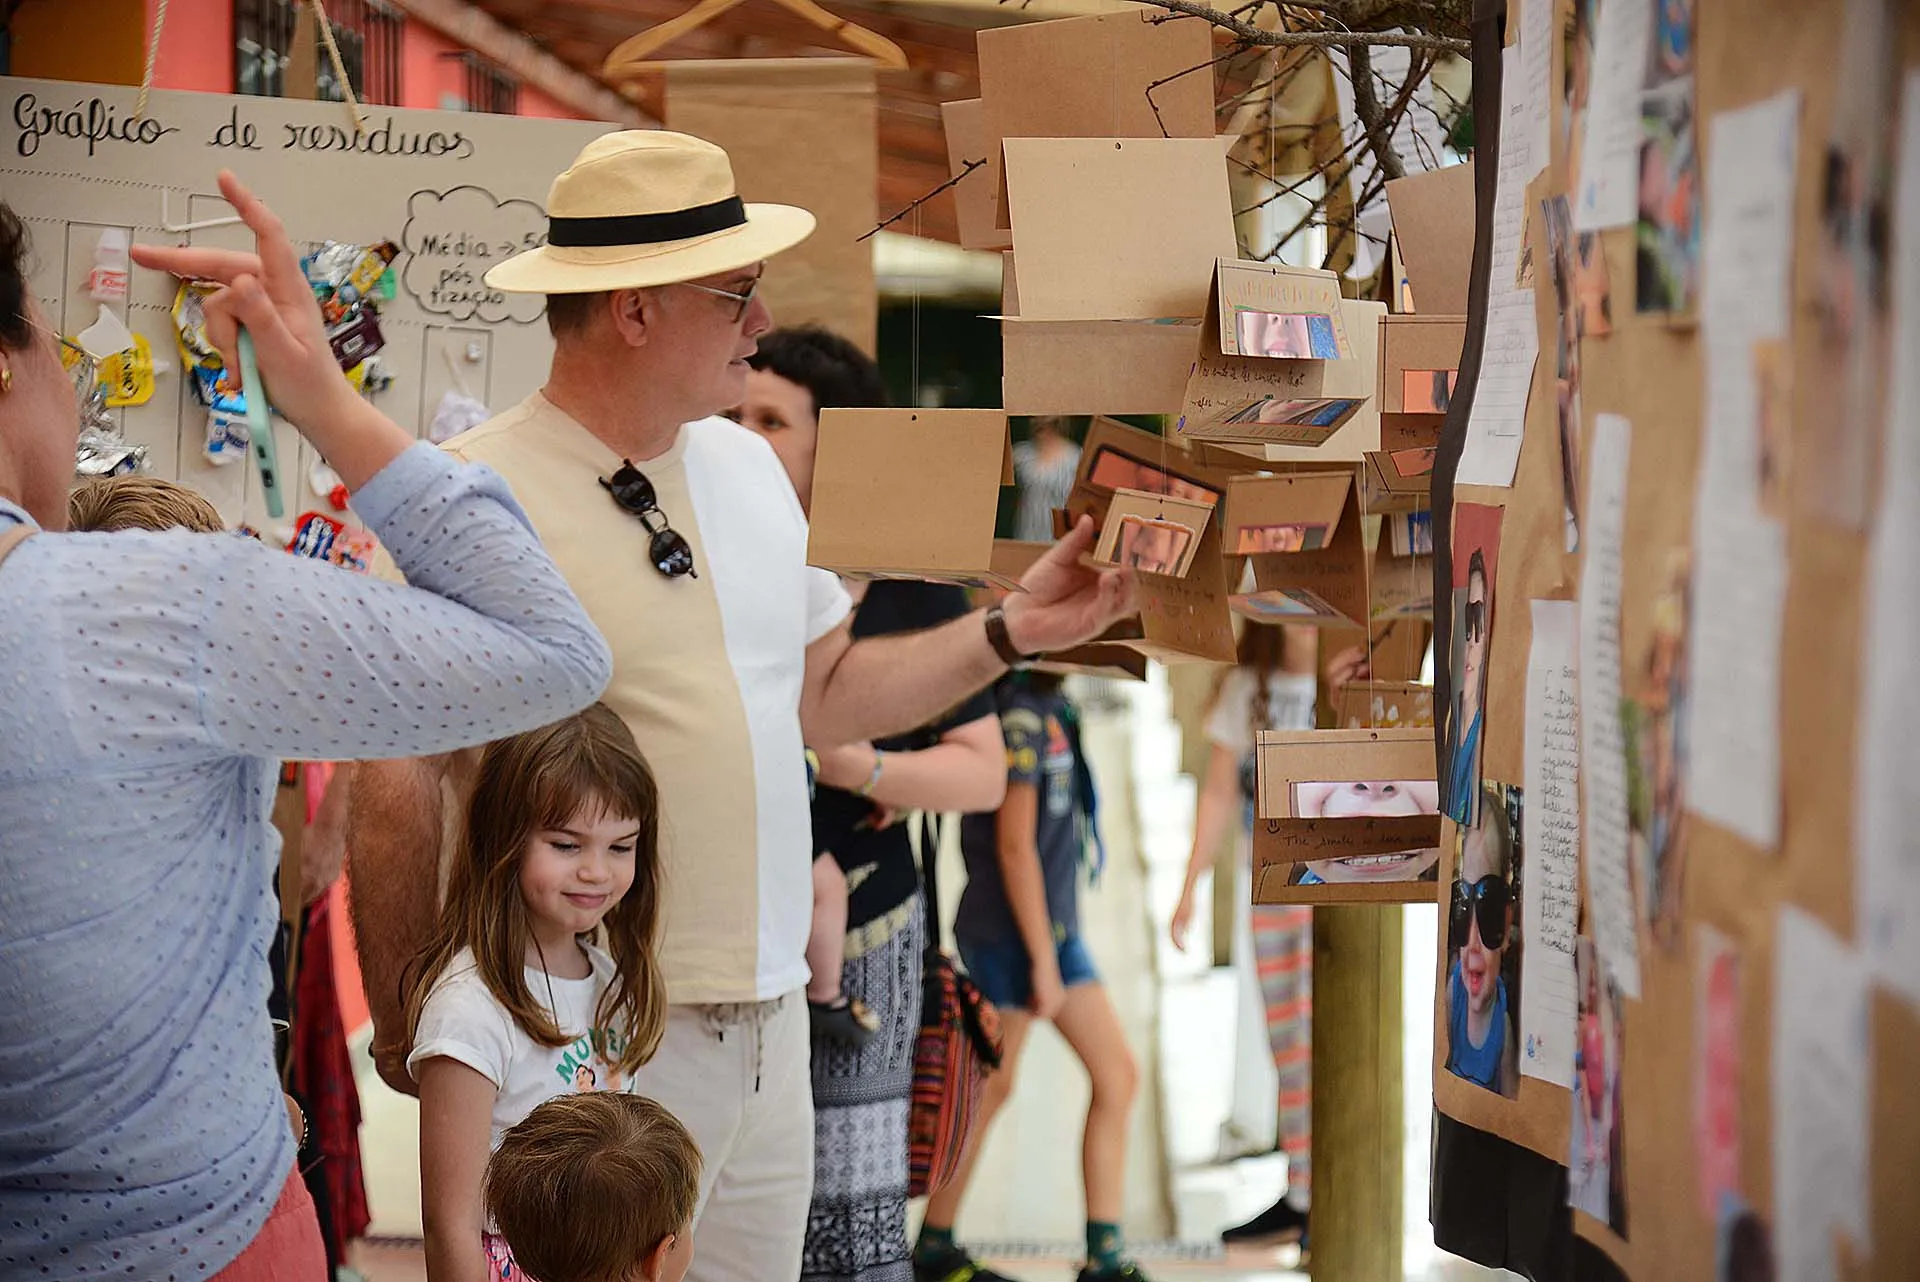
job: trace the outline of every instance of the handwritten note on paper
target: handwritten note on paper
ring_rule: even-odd
[[[1556,33],[1554,20],[1558,10],[1557,0],[1525,0],[1521,20],[1520,47],[1526,81],[1526,105],[1529,115],[1527,179],[1531,180],[1551,159],[1550,125],[1552,93],[1551,77],[1552,51]]]
[[[1629,225],[1636,221],[1642,135],[1640,103],[1653,17],[1651,0],[1601,0],[1596,26],[1593,69],[1579,169],[1580,179],[1573,210],[1575,231],[1584,232]]]
[[[1640,988],[1635,909],[1628,865],[1629,839],[1628,779],[1620,712],[1622,555],[1631,425],[1622,415],[1600,414],[1596,420],[1588,467],[1586,550],[1580,588],[1579,628],[1580,718],[1585,784],[1584,822],[1587,882],[1595,943],[1623,994],[1638,999]]]
[[[1525,713],[1525,784],[1528,801],[1523,817],[1523,838],[1529,866],[1523,889],[1523,940],[1520,1024],[1523,1074],[1572,1088],[1578,998],[1575,965],[1575,939],[1578,923],[1579,782],[1580,730],[1577,654],[1577,604],[1569,601],[1534,600]]]
[[[1782,906],[1775,939],[1776,979],[1771,1062],[1774,1206],[1787,1209],[1775,1216],[1778,1276],[1791,1282],[1827,1282],[1836,1276],[1834,1230],[1845,1232],[1864,1255],[1869,1248],[1867,1176],[1870,1042],[1868,969],[1859,954],[1803,909]]]
[[[1747,341],[1785,337],[1790,311],[1796,168],[1801,104],[1799,90],[1790,90],[1747,107],[1718,114],[1711,122],[1706,181],[1706,214],[1702,243],[1704,283],[1702,320],[1708,342],[1738,335]]]
[[[1861,690],[1856,856],[1857,917],[1863,945],[1880,981],[1920,1007],[1920,789],[1912,788],[1910,764],[1920,752],[1920,680],[1916,677],[1913,638],[1920,633],[1920,562],[1912,553],[1920,534],[1920,404],[1920,237],[1896,236],[1891,267],[1894,313],[1883,488],[1868,555],[1864,671]],[[1898,227],[1920,226],[1920,71],[1906,76],[1894,223]]]

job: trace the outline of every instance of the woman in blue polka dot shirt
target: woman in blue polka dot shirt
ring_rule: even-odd
[[[299,427],[354,493],[354,506],[413,586],[403,587],[275,553],[252,541],[185,533],[62,534],[79,416],[59,344],[28,287],[26,229],[0,202],[0,912],[0,1277],[232,1278],[324,1279],[324,1253],[294,1158],[266,1014],[272,922],[271,758],[401,758],[453,750],[548,724],[593,702],[610,678],[610,654],[496,475],[416,442],[352,391],[330,353],[315,302],[279,221],[228,174],[221,189],[255,234],[258,253],[137,247],[140,265],[224,284],[207,302],[207,334],[233,367],[237,323],[247,326],[276,409]]]

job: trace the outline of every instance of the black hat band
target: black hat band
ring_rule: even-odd
[[[737,195],[718,202],[684,210],[657,213],[595,217],[550,217],[548,244],[559,247],[612,247],[654,244],[690,239],[747,224],[745,204]]]

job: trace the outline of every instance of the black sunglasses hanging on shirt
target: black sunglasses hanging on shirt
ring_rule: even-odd
[[[655,491],[651,481],[627,460],[623,459],[622,465],[610,479],[602,477],[598,480],[622,510],[637,518],[650,535],[649,557],[655,569],[669,579],[685,576],[697,578],[692,549],[685,538],[671,527],[658,505]]]

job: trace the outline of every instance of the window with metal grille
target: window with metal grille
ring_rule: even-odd
[[[403,14],[384,0],[333,0],[327,12],[343,66],[357,96],[366,103],[397,106],[401,101]],[[235,84],[237,93],[281,97],[286,93],[285,74],[296,24],[295,0],[234,0]],[[316,94],[323,99],[341,100],[345,97],[330,57],[323,48],[316,51]]]
[[[517,114],[520,86],[517,78],[476,54],[465,52],[460,55],[465,71],[466,110],[499,114]]]

